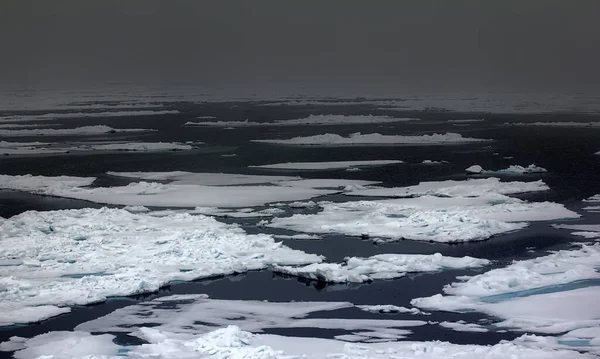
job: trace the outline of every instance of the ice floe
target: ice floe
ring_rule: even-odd
[[[433,165],[438,164],[446,164],[450,162],[446,161],[443,161],[445,160],[439,161],[426,159],[421,162],[423,164]]]
[[[520,126],[543,127],[565,127],[582,128],[580,127],[587,128],[600,128],[600,122],[522,122],[512,123],[506,122],[505,125],[512,126]]]
[[[445,328],[452,329],[456,331],[471,332],[488,332],[488,329],[478,324],[472,323],[468,323],[462,320],[455,322],[449,322],[445,321],[438,324]]]
[[[133,178],[148,181],[171,181],[170,184],[190,184],[210,186],[226,186],[256,184],[266,184],[287,181],[300,180],[302,177],[292,176],[277,176],[251,175],[228,173],[198,173],[182,171],[160,172],[118,172],[110,171],[106,174],[122,177]]]
[[[0,130],[0,136],[14,136],[12,137],[21,136],[37,136],[41,135],[46,136],[57,136],[86,135],[96,135],[116,133],[150,132],[156,130],[150,129],[117,129],[104,125],[96,125],[94,126],[86,126],[74,128],[68,128],[56,129],[52,128],[34,129],[8,130]]]
[[[424,312],[416,308],[408,308],[399,306],[391,305],[357,305],[355,306],[364,311],[375,313],[404,313],[416,315],[430,315],[430,313]]]
[[[25,191],[42,194],[49,194],[51,191],[63,188],[83,187],[91,185],[96,179],[95,177],[54,176],[36,176],[28,174],[26,175],[0,175],[0,188]]]
[[[500,194],[504,195],[548,190],[550,188],[541,180],[529,182],[514,181],[510,182],[503,182],[496,178],[487,178],[483,179],[468,179],[465,181],[458,181],[452,180],[440,181],[422,182],[417,185],[406,187],[378,188],[361,189],[345,192],[346,195],[361,196],[402,197],[409,197],[429,195],[433,196],[450,197],[455,197],[459,196],[468,197],[474,197],[487,195]]]
[[[494,326],[530,332],[556,334],[583,328],[595,328],[600,326],[600,308],[594,304],[600,294],[600,274],[597,269],[600,264],[600,243],[593,245],[583,245],[578,249],[558,251],[546,256],[528,260],[516,261],[506,267],[491,270],[482,274],[470,277],[459,277],[459,281],[443,287],[444,295],[439,294],[429,297],[413,299],[410,304],[425,309],[452,311],[479,311],[503,319]]]
[[[265,226],[311,233],[337,233],[368,238],[381,237],[394,240],[407,239],[443,242],[458,242],[484,240],[494,235],[520,229],[527,226],[526,221],[535,221],[565,218],[578,218],[578,214],[566,209],[563,205],[550,202],[528,202],[496,194],[492,196],[446,198],[429,196],[388,200],[366,201],[357,201],[341,203],[320,202],[321,211],[315,214],[295,214],[290,217],[275,218]]]
[[[266,329],[281,328],[317,328],[346,330],[356,332],[374,332],[391,328],[402,331],[396,339],[401,338],[410,333],[406,328],[426,325],[427,322],[419,320],[329,318],[320,313],[353,307],[353,303],[343,302],[275,302],[252,300],[234,300],[212,299],[202,294],[191,294],[163,297],[118,309],[108,315],[77,325],[76,330],[90,332],[123,332],[139,335],[138,328],[152,325],[157,330],[193,334],[210,332],[216,327],[235,325],[252,332],[261,332]]]
[[[450,120],[447,122],[452,123],[467,123],[482,122],[486,120],[484,119],[457,119],[453,120]]]
[[[508,168],[499,170],[484,170],[481,166],[477,165],[473,165],[465,169],[465,172],[473,174],[479,174],[510,175],[528,174],[539,173],[544,173],[548,171],[544,168],[540,167],[533,164],[528,165],[530,166],[525,167],[518,165],[510,165]]]
[[[10,122],[33,121],[39,121],[61,119],[103,117],[118,117],[141,116],[150,116],[170,114],[178,114],[179,110],[137,110],[135,111],[115,111],[93,112],[58,113],[49,113],[38,115],[22,115],[6,116],[0,117],[0,122]]]
[[[279,120],[271,122],[256,122],[247,120],[243,121],[203,121],[197,122],[189,121],[184,124],[188,126],[201,126],[224,127],[268,126],[284,126],[307,125],[346,125],[359,124],[382,123],[389,123],[414,121],[420,120],[417,118],[399,118],[388,116],[360,115],[311,115],[307,117],[303,118],[283,120]]]
[[[100,358],[110,359],[125,355],[131,358],[158,358],[169,359],[210,357],[215,358],[279,359],[299,358],[312,359],[337,358],[391,359],[406,358],[440,359],[444,358],[471,359],[487,358],[492,359],[590,359],[596,357],[591,354],[581,353],[572,350],[537,348],[505,341],[494,345],[461,345],[444,342],[413,342],[409,341],[387,342],[387,338],[382,338],[383,343],[351,343],[341,340],[282,336],[269,334],[253,334],[243,330],[237,326],[230,326],[202,334],[185,335],[162,331],[155,328],[141,328],[138,333],[148,344],[118,348],[112,341],[113,334],[91,335],[86,332],[59,332],[47,334],[23,341],[22,345],[27,348],[16,353],[16,359],[34,359],[43,353],[53,358],[68,359],[78,359],[84,357],[91,359]],[[340,339],[366,339],[359,335],[347,335]],[[381,334],[385,335],[382,329]]]
[[[489,264],[489,260],[470,257],[461,258],[444,256],[439,253],[431,255],[407,254],[380,254],[366,258],[354,257],[346,258],[344,264],[334,263],[315,263],[300,267],[283,266],[273,265],[272,270],[282,273],[325,282],[339,283],[352,282],[365,282],[377,279],[390,279],[404,276],[410,272],[429,272],[450,269],[481,267]]]
[[[289,139],[281,139],[251,140],[254,142],[290,145],[305,145],[328,146],[348,146],[365,144],[376,145],[394,144],[413,145],[433,145],[450,144],[473,143],[485,142],[490,140],[464,137],[460,134],[454,133],[438,134],[415,136],[389,135],[383,135],[378,133],[364,134],[359,132],[348,135],[348,137],[344,137],[337,134],[326,133],[326,134],[303,137],[296,137]]]
[[[121,143],[93,144],[83,147],[95,150],[114,151],[130,151],[143,152],[166,151],[189,150],[193,149],[193,145],[174,142],[125,142]]]
[[[129,295],[155,291],[170,282],[178,280],[189,280],[261,269],[271,265],[300,265],[322,261],[321,257],[288,248],[266,234],[249,235],[237,226],[224,224],[203,215],[173,214],[160,217],[118,209],[89,209],[38,212],[28,211],[0,222],[0,260],[13,262],[0,268],[0,325],[37,321],[67,311],[67,306],[88,304],[105,300],[109,296]]]
[[[273,169],[296,170],[316,170],[339,169],[344,169],[356,167],[381,166],[386,165],[404,163],[400,160],[370,160],[368,161],[344,161],[322,162],[292,162],[250,166],[248,167],[258,168]]]
[[[583,237],[589,239],[596,238],[600,238],[600,224],[556,224],[552,227],[559,229],[568,229],[577,231],[570,234]]]

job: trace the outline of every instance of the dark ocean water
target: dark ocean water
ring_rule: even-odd
[[[23,157],[6,156],[0,159],[0,174],[15,174],[97,176],[96,186],[124,185],[130,181],[105,175],[106,171],[183,171],[297,175],[306,178],[342,178],[381,181],[384,186],[408,186],[424,181],[468,178],[463,169],[476,163],[487,169],[500,169],[512,164],[527,165],[532,163],[547,169],[549,173],[523,176],[502,176],[503,180],[529,180],[542,179],[551,187],[550,191],[518,196],[526,199],[558,202],[584,215],[577,223],[600,223],[600,215],[581,211],[582,199],[600,193],[600,156],[594,155],[600,148],[600,129],[524,127],[504,126],[504,122],[550,121],[596,121],[600,117],[566,114],[532,115],[489,115],[446,113],[404,113],[376,110],[368,106],[355,106],[326,108],[310,107],[267,107],[244,103],[192,104],[169,104],[181,114],[142,117],[70,119],[57,121],[68,127],[101,124],[122,128],[155,128],[157,132],[138,135],[113,135],[85,138],[85,141],[113,139],[139,141],[201,141],[207,144],[199,150],[159,153],[86,153],[51,156]],[[258,271],[240,275],[171,285],[156,293],[126,298],[114,298],[104,303],[74,308],[72,312],[35,324],[0,328],[0,343],[15,335],[29,337],[52,330],[71,330],[78,324],[109,313],[114,309],[159,296],[189,293],[207,293],[213,298],[282,301],[347,301],[357,304],[391,304],[410,307],[410,299],[440,293],[443,286],[454,281],[456,276],[477,274],[486,269],[444,271],[356,285],[331,285]],[[284,240],[285,244],[293,248],[324,255],[331,261],[339,261],[348,256],[369,256],[381,253],[440,253],[453,256],[473,256],[494,260],[494,266],[502,266],[514,260],[544,255],[546,251],[564,248],[581,239],[550,227],[551,222],[535,222],[524,230],[494,237],[484,242],[450,244],[404,241],[376,244],[371,241],[340,235],[326,235],[323,240]],[[293,147],[254,143],[248,140],[314,135],[328,132],[346,135],[354,132],[411,135],[457,132],[469,137],[494,139],[491,143],[462,145],[430,146]],[[215,115],[222,121],[265,121],[304,117],[311,113],[332,114],[392,114],[397,117],[421,117],[423,121],[388,124],[325,126],[243,127],[232,130],[202,127],[182,127],[183,123],[202,115]],[[5,218],[29,210],[46,210],[102,206],[93,203],[0,190],[0,215]],[[338,170],[310,171],[285,171],[252,169],[246,166],[271,163],[308,161],[373,160],[377,159],[400,159],[407,163],[397,165],[367,168],[357,172]],[[489,344],[521,335],[511,332],[463,333],[432,325],[410,328],[414,332],[406,340],[446,340],[455,343]],[[427,318],[405,314],[372,314],[353,308],[319,314],[349,318],[414,319],[436,321],[480,320],[493,319],[477,313],[460,314],[436,312]],[[270,333],[331,337],[342,332],[313,329],[271,329]],[[238,223],[249,233],[263,232],[289,234],[286,230],[257,228],[258,219],[224,219],[225,222]],[[69,142],[82,141],[81,137],[38,137],[0,140]],[[446,120],[485,117],[486,121],[470,123],[466,126],[456,126]],[[450,161],[442,165],[422,165],[425,159]],[[331,200],[350,200],[341,196],[331,196]],[[120,335],[119,340],[125,343],[132,339]]]

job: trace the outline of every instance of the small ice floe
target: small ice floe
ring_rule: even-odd
[[[510,175],[530,174],[537,173],[544,173],[548,171],[544,168],[540,167],[533,164],[528,165],[530,166],[525,167],[518,165],[510,165],[508,168],[499,170],[485,170],[481,166],[475,165],[468,167],[465,172],[473,174],[479,174]]]
[[[418,121],[418,118],[399,118],[388,116],[360,115],[311,115],[304,118],[281,120],[270,122],[258,122],[246,120],[244,121],[201,121],[197,122],[189,121],[184,125],[191,126],[233,127],[278,126],[294,126],[311,125],[315,126],[326,125],[347,125],[379,123],[392,123],[399,122]]]
[[[179,110],[136,110],[132,111],[112,111],[90,112],[79,112],[47,113],[39,115],[9,116],[0,117],[0,122],[7,122],[16,123],[24,121],[43,121],[61,119],[95,118],[106,117],[120,117],[143,116],[151,116],[173,114],[178,114]]]
[[[121,209],[86,209],[43,212],[29,211],[0,222],[0,240],[2,247],[0,262],[8,260],[22,260],[0,268],[0,326],[38,321],[69,311],[69,305],[83,305],[103,301],[110,297],[153,292],[173,281],[185,281],[266,268],[272,265],[302,265],[321,262],[320,256],[294,250],[274,241],[273,237],[263,234],[249,235],[236,225],[227,225],[207,216],[173,213],[158,217],[143,213],[134,213]]]
[[[263,165],[249,166],[255,168],[273,169],[294,170],[319,170],[342,169],[354,168],[359,167],[380,166],[404,163],[400,160],[371,160],[367,161],[346,161],[324,162],[292,162]]]
[[[430,313],[424,312],[416,308],[408,308],[399,306],[391,305],[357,305],[355,306],[364,311],[375,313],[399,313],[417,315],[430,315]]]
[[[482,122],[486,120],[482,118],[483,119],[462,119],[450,120],[447,122],[452,123],[467,123]]]
[[[583,128],[600,128],[600,122],[527,122],[511,123],[507,122],[503,125],[510,126],[520,126],[543,127],[562,127]]]
[[[474,323],[468,323],[462,320],[455,322],[448,322],[446,321],[439,323],[440,326],[446,328],[451,329],[456,331],[467,332],[488,332],[488,329],[478,324]]]
[[[182,334],[149,327],[140,328],[136,335],[144,340],[147,344],[120,347],[113,343],[114,334],[92,334],[80,331],[66,332],[52,332],[29,339],[24,338],[16,340],[23,349],[16,353],[19,358],[35,358],[42,354],[54,357],[66,358],[122,356],[135,357],[189,358],[196,357],[270,359],[301,358],[310,359],[333,358],[375,358],[379,359],[410,358],[438,359],[453,358],[475,359],[482,358],[539,359],[591,359],[597,356],[571,350],[559,348],[532,347],[531,343],[503,341],[493,345],[454,344],[448,342],[434,341],[430,342],[396,341],[403,333],[403,329],[387,328],[336,336],[337,340],[319,338],[284,336],[269,334],[255,334],[243,330],[237,326],[232,325],[204,333]],[[351,343],[357,341],[362,343]]]
[[[415,136],[389,135],[383,135],[378,133],[364,134],[358,132],[349,135],[348,137],[344,137],[337,134],[326,133],[326,134],[303,137],[296,137],[289,139],[281,139],[251,140],[254,142],[289,145],[295,145],[338,146],[347,146],[367,144],[374,145],[399,144],[410,145],[435,145],[485,142],[490,140],[464,137],[460,134],[454,133],[438,134]]]
[[[600,274],[597,269],[600,265],[600,242],[593,245],[580,245],[579,249],[558,251],[543,257],[526,260],[516,261],[506,267],[494,269],[479,275],[467,277],[458,277],[459,281],[443,287],[444,295],[439,294],[429,297],[413,299],[410,304],[423,309],[459,312],[478,311],[502,319],[493,326],[532,333],[558,334],[583,329],[595,331],[600,327],[600,308],[595,304],[600,293]]]
[[[556,224],[552,227],[559,229],[568,229],[577,231],[570,234],[583,237],[589,239],[600,238],[600,224]]]
[[[192,145],[175,142],[120,142],[118,143],[90,144],[85,146],[81,149],[88,149],[102,151],[123,151],[146,152],[173,151],[190,150],[194,148]],[[194,144],[202,144],[197,142]]]
[[[70,148],[58,147],[49,147],[51,144],[34,141],[36,142],[16,142],[0,141],[0,155],[23,155],[58,154],[62,154],[70,152]]]
[[[446,161],[443,161],[445,160],[439,161],[426,159],[421,162],[423,164],[433,165],[438,164],[446,164],[450,162]]]
[[[489,260],[470,257],[448,257],[437,253],[432,255],[404,254],[381,254],[366,258],[354,257],[346,258],[345,263],[316,263],[301,267],[281,266],[273,266],[272,270],[282,273],[320,281],[336,283],[355,282],[361,283],[378,279],[390,279],[400,277],[413,272],[431,272],[446,269],[452,269],[480,267],[490,264]]]
[[[93,126],[86,126],[74,128],[63,128],[57,129],[53,128],[33,129],[4,130],[0,130],[0,135],[9,137],[26,136],[37,136],[41,135],[46,136],[72,136],[79,135],[77,136],[97,135],[117,133],[125,133],[148,132],[157,131],[153,129],[117,129],[104,125],[97,125]]]

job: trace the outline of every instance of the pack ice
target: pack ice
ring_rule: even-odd
[[[465,137],[457,133],[436,134],[415,136],[391,135],[383,135],[378,133],[364,134],[358,133],[353,133],[346,137],[336,134],[329,133],[318,135],[303,137],[296,137],[289,139],[279,139],[251,140],[255,142],[289,145],[300,145],[333,146],[347,146],[367,144],[374,145],[393,144],[416,145],[432,145],[449,144],[472,143],[484,142],[490,140]]]
[[[249,235],[235,225],[226,225],[203,215],[172,214],[159,217],[117,209],[88,209],[38,212],[29,211],[0,222],[0,325],[38,321],[68,311],[67,306],[88,304],[105,300],[108,296],[121,296],[154,291],[172,281],[189,280],[265,268],[270,265],[299,265],[320,262],[321,257],[291,249],[276,242],[268,235]]]
[[[353,201],[340,203],[320,202],[321,211],[315,214],[295,214],[290,217],[272,219],[266,226],[310,233],[339,233],[356,236],[382,237],[395,240],[406,239],[446,242],[457,242],[483,240],[497,234],[521,229],[527,226],[526,221],[536,221],[580,217],[577,213],[570,211],[560,204],[549,202],[530,202],[506,196],[506,194],[545,190],[549,188],[541,181],[531,182],[501,182],[495,178],[461,181],[424,182],[412,187],[364,189],[344,192],[348,195],[367,196],[407,197],[396,199],[365,201]]]

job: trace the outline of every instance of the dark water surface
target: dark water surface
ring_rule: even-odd
[[[160,153],[85,153],[56,156],[26,157],[3,156],[0,160],[0,174],[19,174],[97,176],[96,186],[126,185],[130,180],[105,175],[106,171],[168,171],[215,172],[284,175],[297,175],[306,178],[342,178],[381,181],[384,186],[408,186],[424,181],[468,178],[463,169],[474,164],[493,170],[505,168],[512,164],[527,165],[532,163],[547,169],[549,173],[520,176],[502,176],[503,180],[543,180],[551,187],[550,191],[518,196],[530,200],[559,202],[583,215],[582,219],[569,221],[575,223],[600,223],[600,215],[581,211],[582,199],[600,193],[600,156],[593,154],[600,150],[600,129],[522,127],[504,126],[504,122],[550,121],[597,121],[598,117],[566,114],[532,115],[485,115],[486,121],[470,123],[466,126],[455,126],[446,120],[477,117],[471,114],[431,113],[403,113],[377,110],[368,106],[338,106],[326,109],[315,107],[268,107],[243,103],[193,104],[182,103],[168,105],[180,110],[181,114],[141,117],[70,119],[57,121],[69,127],[99,124],[122,128],[153,128],[159,131],[140,135],[109,135],[84,140],[121,139],[147,141],[201,141],[207,144],[198,150]],[[440,293],[443,286],[454,281],[456,276],[476,274],[491,269],[487,267],[473,270],[454,270],[408,276],[394,280],[382,280],[364,284],[332,285],[278,275],[266,270],[208,280],[174,284],[156,293],[126,298],[113,298],[103,303],[82,307],[74,307],[72,312],[34,324],[0,328],[0,343],[15,335],[29,337],[53,330],[72,330],[76,325],[109,313],[115,309],[160,296],[175,294],[206,293],[212,298],[281,301],[347,301],[357,304],[391,304],[410,307],[410,299]],[[544,255],[550,250],[568,248],[570,243],[582,241],[565,231],[550,228],[551,222],[534,222],[524,230],[494,237],[482,242],[450,244],[404,241],[375,244],[371,241],[340,235],[324,235],[322,240],[283,240],[291,248],[324,255],[331,261],[340,261],[349,256],[369,256],[381,253],[439,253],[452,256],[472,256],[494,260],[493,267],[503,266],[512,261]],[[328,133],[347,135],[353,132],[412,135],[457,132],[469,137],[494,139],[488,143],[436,146],[292,147],[248,142],[253,139],[282,138]],[[202,115],[215,115],[222,121],[266,121],[304,117],[311,113],[386,114],[401,117],[422,117],[423,121],[387,124],[324,126],[241,127],[233,130],[199,127],[182,127],[183,123]],[[29,210],[48,210],[102,206],[89,202],[0,190],[0,215],[5,218]],[[398,165],[367,168],[356,172],[340,170],[306,171],[285,171],[252,169],[246,166],[281,162],[369,160],[397,158],[406,162]],[[492,344],[504,339],[512,339],[522,334],[509,332],[463,333],[432,325],[408,328],[414,332],[406,340],[444,340],[456,343]],[[494,319],[478,313],[450,313],[436,312],[427,317],[404,314],[373,314],[350,308],[318,314],[327,317],[424,320],[437,322],[465,320],[469,322]],[[306,328],[302,329],[271,329],[267,332],[292,335],[331,337],[345,332]],[[226,222],[238,223],[250,233],[292,234],[288,231],[256,227],[257,219],[221,219]],[[82,141],[82,137],[37,138],[0,139],[18,141]],[[425,159],[450,161],[441,165],[421,165]],[[356,200],[342,196],[332,196],[331,200]],[[119,341],[133,340],[120,336]]]

